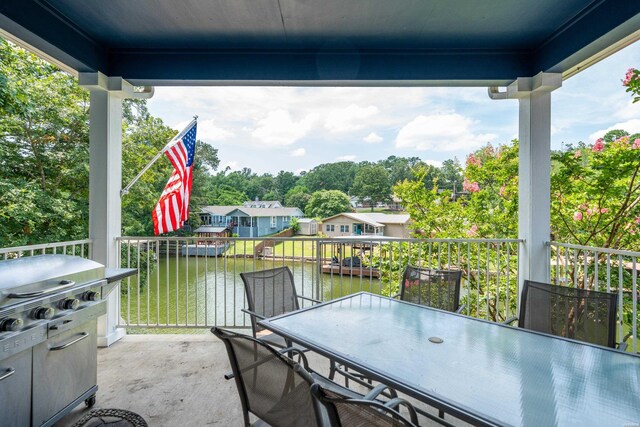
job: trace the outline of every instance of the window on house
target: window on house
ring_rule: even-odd
[[[288,216],[284,216],[283,218],[283,222],[285,223],[289,223],[290,219],[290,217]]]
[[[326,231],[335,231],[335,226],[330,224],[327,224],[326,227]]]
[[[276,226],[276,218],[277,217],[273,216],[271,218],[271,228],[275,228]]]
[[[341,225],[340,228],[340,232],[349,232],[349,225]]]

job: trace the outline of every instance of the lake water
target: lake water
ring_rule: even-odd
[[[328,300],[363,290],[375,293],[381,293],[381,282],[377,279],[322,274],[318,277],[316,263],[308,261],[299,261],[291,262],[278,259],[265,261],[248,258],[237,258],[171,257],[167,259],[162,257],[156,262],[150,261],[149,281],[147,285],[138,286],[138,276],[134,276],[133,280],[123,280],[121,287],[121,315],[128,325],[173,326],[204,326],[243,327],[250,326],[249,317],[240,311],[245,305],[245,293],[243,284],[239,274],[243,272],[273,268],[285,265],[292,270],[299,295],[324,300]],[[316,292],[318,280],[321,292]]]

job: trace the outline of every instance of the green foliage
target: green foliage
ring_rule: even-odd
[[[157,256],[157,248],[153,243],[148,246],[144,243],[130,244],[125,243],[121,245],[120,252],[120,265],[127,268],[138,268],[138,278],[140,285],[140,292],[143,292],[149,281],[149,275],[154,271],[156,264],[155,260]],[[121,286],[121,294],[125,296],[128,292],[128,286]]]
[[[292,207],[297,207],[304,212],[311,196],[308,189],[305,186],[297,185],[289,190],[286,194],[284,200],[285,206]]]
[[[372,211],[377,202],[386,202],[390,201],[391,185],[389,174],[385,168],[381,165],[365,165],[357,171],[352,189],[352,194],[358,197],[361,201],[366,200],[370,201]]]
[[[640,71],[634,68],[630,68],[627,72],[623,81],[623,86],[627,86],[626,92],[631,93],[634,103],[640,101]]]
[[[349,197],[343,192],[336,190],[322,190],[313,193],[306,207],[305,213],[308,217],[319,218],[326,218],[343,212],[347,212],[351,211],[351,207]]]
[[[289,227],[293,232],[294,234],[300,231],[300,225],[297,217],[292,217],[290,223],[290,227]]]
[[[88,203],[88,92],[78,87],[74,79],[32,55],[0,39],[0,111],[0,177],[0,246],[9,246],[86,238]]]
[[[300,184],[306,186],[312,193],[320,190],[338,190],[344,193],[348,192],[352,186],[356,173],[358,167],[355,163],[347,161],[332,163],[318,165],[310,171],[306,173],[300,181]]]
[[[89,143],[88,139],[89,93],[80,87],[74,78],[10,43],[0,39],[0,166],[0,246],[12,246],[87,238],[88,224]],[[123,186],[127,184],[177,132],[149,114],[145,100],[124,100],[123,105]],[[167,159],[160,158],[141,178],[122,199],[122,225],[124,234],[150,235],[153,231],[151,213],[173,169]],[[197,212],[200,203],[206,204],[206,193],[211,187],[210,171],[215,170],[219,162],[216,149],[199,141],[195,158],[191,212]]]
[[[627,132],[615,129],[591,145],[579,144],[575,147],[570,145],[566,151],[552,153],[553,169],[551,180],[551,210],[554,239],[582,245],[640,250],[640,175],[640,135],[629,136]]]
[[[468,156],[464,173],[463,188],[466,192],[453,194],[450,190],[441,190],[438,186],[435,178],[431,190],[425,184],[429,170],[425,167],[416,168],[414,180],[407,180],[395,186],[393,191],[402,201],[405,208],[412,218],[414,228],[418,234],[433,238],[455,238],[476,237],[517,238],[517,205],[518,145],[514,140],[511,145],[505,145],[494,148],[490,144]],[[451,162],[450,167],[455,171],[455,163]]]

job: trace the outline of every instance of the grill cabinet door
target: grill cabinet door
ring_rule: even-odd
[[[97,383],[97,323],[95,319],[84,323],[75,328],[55,336],[34,347],[33,362],[33,413],[32,426],[39,426],[62,410]]]
[[[6,359],[0,360],[0,394],[0,427],[21,427],[29,425],[31,413],[31,372],[32,350],[28,349]]]

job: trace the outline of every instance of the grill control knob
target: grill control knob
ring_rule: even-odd
[[[60,307],[65,310],[75,310],[79,307],[80,303],[81,302],[77,299],[73,298],[66,298],[60,302]]]
[[[32,317],[37,320],[47,319],[51,319],[55,313],[55,310],[52,308],[41,307],[34,309],[32,313]]]
[[[88,291],[83,294],[83,300],[88,301],[96,301],[100,300],[100,293],[95,291]]]
[[[7,332],[11,332],[18,331],[23,325],[23,320],[19,319],[8,318],[1,321],[0,322],[0,331]]]

